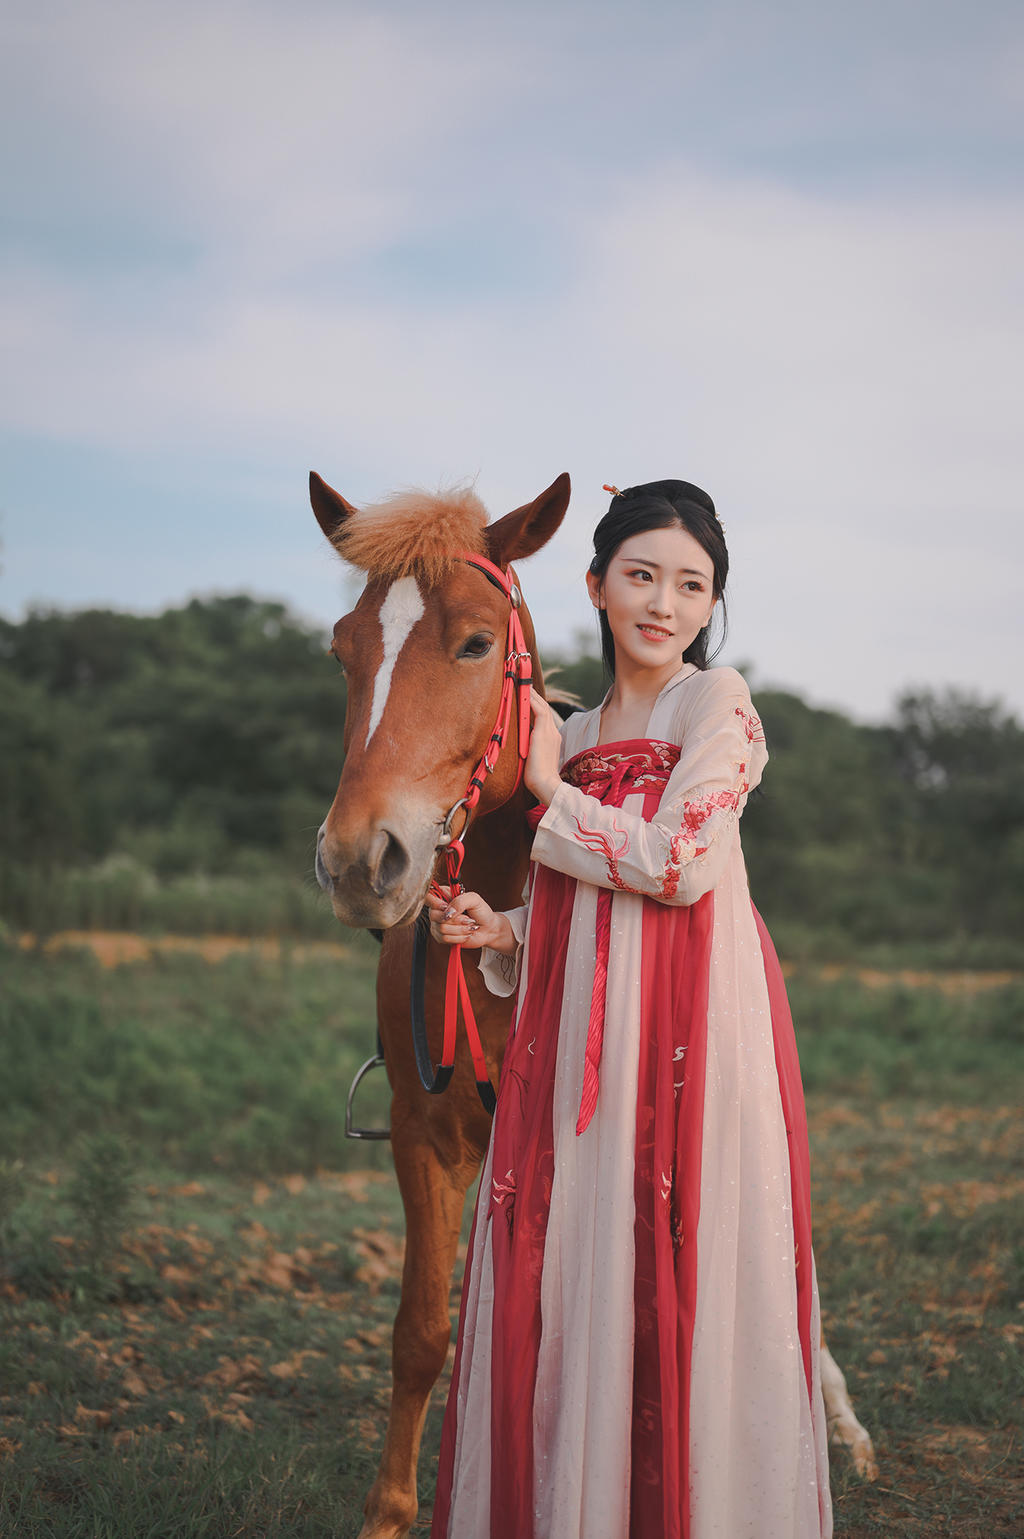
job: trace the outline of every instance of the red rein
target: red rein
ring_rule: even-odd
[[[531,723],[530,690],[532,683],[532,664],[519,617],[521,596],[512,570],[504,571],[482,556],[463,554],[457,558],[476,568],[504,593],[510,604],[504,675],[497,717],[485,751],[474,770],[463,798],[448,813],[444,826],[448,833],[455,813],[462,806],[466,815],[459,838],[452,838],[445,849],[446,882],[452,898],[465,890],[458,877],[465,857],[464,839],[472,813],[478,803],[487,778],[495,769],[508,732],[514,707],[518,704],[518,770],[509,798],[521,784],[528,753]],[[440,1070],[450,1073],[454,1064],[458,1013],[461,1005],[480,1098],[487,1109],[493,1111],[495,1099],[463,969],[461,944],[450,947],[446,979],[443,1044]],[[432,893],[443,897],[440,884],[432,882]]]

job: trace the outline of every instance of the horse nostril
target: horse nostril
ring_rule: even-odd
[[[403,845],[387,829],[380,829],[372,847],[370,867],[370,886],[378,897],[383,897],[400,882],[409,865],[409,857]]]
[[[324,892],[331,892],[334,884],[332,874],[327,866],[323,853],[324,831],[322,827],[318,833],[316,844],[314,864],[315,873],[318,884]]]

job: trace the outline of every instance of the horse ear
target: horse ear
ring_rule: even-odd
[[[345,522],[357,510],[337,492],[326,483],[315,471],[311,471],[309,478],[310,501],[317,520],[327,539],[333,544],[337,544],[342,533]]]
[[[488,556],[498,566],[504,568],[512,561],[530,556],[545,545],[559,528],[569,503],[571,485],[568,473],[561,473],[553,483],[532,502],[511,512],[485,529]]]

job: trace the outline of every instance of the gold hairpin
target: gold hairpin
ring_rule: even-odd
[[[608,484],[604,484],[602,489],[608,492],[614,496],[619,496],[623,495],[619,488],[613,485]]]

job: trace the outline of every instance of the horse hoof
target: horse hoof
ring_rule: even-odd
[[[405,1539],[412,1524],[403,1524],[397,1525],[392,1522],[387,1522],[382,1525],[376,1521],[367,1519],[359,1533],[358,1539]]]
[[[854,1428],[833,1427],[830,1440],[833,1445],[843,1447],[848,1451],[855,1470],[862,1479],[874,1482],[878,1476],[878,1469],[871,1437],[859,1423],[855,1423]]]
[[[418,1505],[414,1504],[410,1513],[404,1502],[400,1504],[390,1504],[391,1510],[386,1514],[379,1511],[366,1511],[363,1525],[357,1539],[404,1539],[418,1515]]]

